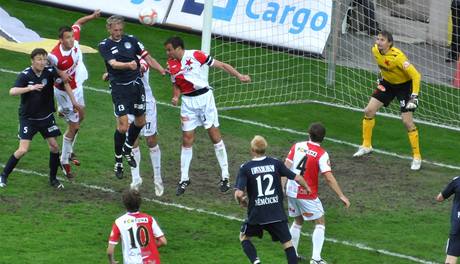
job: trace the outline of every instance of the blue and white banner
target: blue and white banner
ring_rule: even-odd
[[[46,2],[73,7],[91,10],[101,9],[102,12],[121,15],[129,18],[138,19],[138,14],[141,9],[146,7],[150,7],[155,9],[158,15],[157,23],[162,23],[165,21],[169,7],[171,4],[172,0],[92,0],[94,1],[86,0],[38,0],[41,2]]]
[[[212,32],[217,34],[290,48],[321,54],[326,44],[331,27],[332,0],[214,0]],[[204,0],[174,0],[165,23],[202,31]]]

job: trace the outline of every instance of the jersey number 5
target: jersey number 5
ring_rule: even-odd
[[[273,187],[272,189],[273,181],[273,176],[270,174],[266,174],[262,176],[259,176],[256,178],[258,190],[258,197],[264,196],[273,195],[275,191]],[[268,180],[268,183],[264,193],[263,191],[262,184],[262,182],[266,182],[264,181]]]
[[[134,236],[134,232],[132,227],[128,229],[129,235],[130,236],[131,248],[137,248],[136,244],[136,240],[141,247],[146,247],[149,243],[150,239],[148,231],[146,227],[141,225],[141,226],[138,227],[136,233],[136,237]],[[144,238],[143,240],[142,238],[142,234]]]

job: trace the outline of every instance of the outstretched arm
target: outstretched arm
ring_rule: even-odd
[[[144,60],[148,63],[150,67],[158,71],[160,74],[165,75],[166,73],[165,69],[152,57],[149,55],[148,55],[144,57]]]
[[[76,25],[81,26],[88,22],[89,21],[98,18],[100,15],[101,11],[102,10],[98,9],[91,14],[80,18],[73,24]]]
[[[241,82],[245,82],[246,83],[251,82],[251,79],[249,75],[244,75],[238,72],[234,67],[229,64],[214,59],[214,64],[213,62],[212,67],[218,68],[223,70],[239,79]]]

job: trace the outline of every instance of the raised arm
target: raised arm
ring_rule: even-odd
[[[101,11],[102,10],[98,9],[91,14],[80,18],[73,24],[76,25],[81,26],[88,22],[89,21],[98,18],[100,15]]]
[[[165,69],[152,57],[150,55],[146,55],[144,58],[144,60],[148,63],[150,67],[158,71],[160,74],[165,75],[166,73]]]
[[[251,79],[249,75],[244,75],[238,72],[234,67],[229,64],[219,61],[216,59],[214,59],[214,64],[213,62],[212,67],[218,68],[223,70],[239,79],[241,82],[245,82],[246,83],[251,82]]]

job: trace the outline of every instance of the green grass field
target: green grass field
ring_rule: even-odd
[[[75,170],[78,174],[75,184],[64,182],[66,189],[60,193],[47,186],[48,151],[45,143],[39,136],[35,137],[30,152],[19,162],[18,169],[26,170],[11,173],[8,187],[0,190],[0,263],[106,263],[105,249],[112,222],[123,212],[119,193],[129,185],[130,179],[117,180],[113,175],[113,132],[115,127],[110,94],[86,89],[87,116],[79,135],[76,150],[83,165]],[[381,154],[373,154],[361,159],[351,159],[355,147],[326,140],[323,144],[331,156],[335,175],[353,205],[349,210],[343,209],[334,194],[321,182],[320,195],[327,213],[327,238],[350,242],[351,246],[326,240],[322,255],[330,263],[439,263],[443,261],[445,243],[449,229],[450,201],[438,205],[433,198],[459,171],[424,163],[421,172],[409,171],[409,160]],[[143,211],[150,213],[157,218],[168,239],[168,245],[160,250],[163,263],[216,263],[223,264],[248,263],[238,241],[240,222],[234,218],[243,219],[245,211],[234,203],[232,193],[222,194],[218,191],[219,169],[205,131],[198,130],[191,170],[192,184],[183,197],[175,197],[175,185],[179,179],[180,131],[179,110],[165,104],[158,104],[158,123],[162,153],[162,169],[166,188],[164,196],[158,199],[154,196],[150,165],[145,147],[141,169],[144,181],[141,191],[147,199],[143,204]],[[240,164],[249,159],[249,141],[256,133],[265,136],[270,144],[269,152],[273,157],[284,158],[292,143],[304,139],[306,135],[278,130],[272,127],[287,128],[303,133],[310,122],[321,121],[327,126],[329,138],[360,144],[362,113],[314,104],[293,105],[220,111],[221,129],[226,143],[232,175],[236,174]],[[20,71],[29,65],[29,55],[0,49],[0,104],[3,109],[3,121],[0,130],[0,162],[2,166],[17,146],[17,109],[20,98],[8,96],[8,91],[17,76],[4,70]],[[53,38],[59,25],[72,23],[83,14],[52,8],[18,1],[0,0],[0,6],[44,37]],[[459,132],[419,124],[422,153],[427,160],[458,166]],[[398,120],[379,117],[374,132],[374,148],[406,156],[410,156],[410,147],[402,123]],[[147,27],[128,23],[125,30],[139,37],[157,60],[164,64],[166,57],[161,44],[171,35],[182,35],[189,48],[199,48],[200,38],[194,35]],[[263,264],[285,263],[284,253],[279,245],[270,242],[267,236],[262,240],[254,239]],[[85,85],[107,91],[107,84],[99,80],[105,69],[100,54],[85,54],[85,62],[91,76]],[[104,18],[86,24],[82,32],[82,43],[95,48],[106,35]],[[151,81],[157,101],[169,102],[171,91],[169,80],[152,72]],[[311,238],[303,236],[298,251],[304,255],[311,256]],[[400,254],[396,256],[358,248],[356,244]],[[236,118],[266,124],[266,127],[229,119]],[[312,226],[307,224],[302,231],[310,234]],[[180,206],[202,209],[188,211]],[[58,120],[61,130],[65,127],[64,121]],[[116,259],[121,260],[120,247]],[[412,260],[403,256],[413,256]]]

